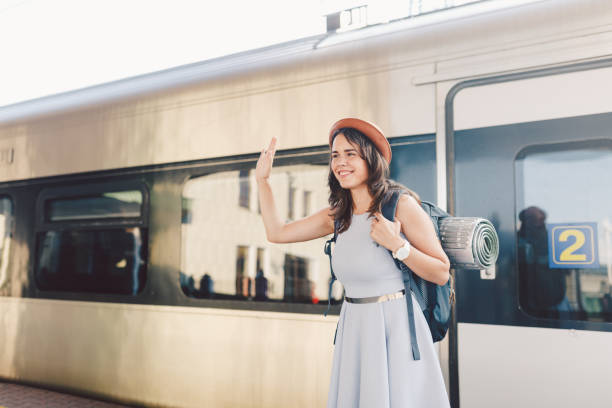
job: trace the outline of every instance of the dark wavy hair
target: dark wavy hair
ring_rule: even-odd
[[[338,134],[343,134],[347,141],[357,149],[359,156],[367,162],[368,176],[367,182],[368,190],[373,199],[368,211],[371,216],[376,212],[381,211],[383,203],[388,199],[393,192],[398,191],[412,196],[420,203],[420,198],[416,193],[401,184],[389,179],[389,165],[375,146],[363,133],[353,128],[341,128],[334,132],[332,139],[332,144]],[[346,231],[350,225],[353,212],[353,202],[350,190],[342,188],[333,172],[330,161],[328,184],[330,189],[329,202],[334,219],[339,222],[338,233]]]

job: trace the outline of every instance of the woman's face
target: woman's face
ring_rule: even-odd
[[[359,154],[358,148],[350,143],[341,132],[335,138],[332,145],[331,162],[331,168],[335,176],[342,188],[347,189],[355,188],[367,182],[368,176],[368,168],[367,163]]]

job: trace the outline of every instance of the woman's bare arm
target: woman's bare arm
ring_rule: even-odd
[[[397,217],[401,223],[401,227],[402,231],[412,246],[409,256],[404,259],[404,263],[413,271],[423,278],[439,285],[445,285],[449,278],[450,261],[443,250],[430,218],[413,197],[404,194],[399,199],[396,218]],[[394,250],[400,249],[401,243]]]
[[[256,178],[258,187],[260,207],[267,237],[270,242],[277,243],[281,243],[302,242],[318,238],[333,233],[333,220],[330,214],[329,208],[324,208],[305,218],[289,223],[285,223],[279,216],[277,211],[273,194],[269,181],[276,145],[276,138],[273,137],[268,148],[263,150],[257,163],[256,170]]]
[[[430,218],[414,198],[408,195],[402,195],[399,200],[396,212],[396,221],[392,223],[379,213],[376,214],[376,221],[372,223],[371,236],[375,241],[392,251],[397,251],[403,244],[403,239],[399,236],[400,228],[411,245],[409,256],[402,261],[412,270],[424,279],[440,285],[445,285],[449,278],[450,261],[442,248]]]

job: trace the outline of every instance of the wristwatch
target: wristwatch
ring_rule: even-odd
[[[404,245],[401,247],[396,251],[392,253],[393,257],[401,261],[402,261],[409,256],[411,247],[410,243],[406,240],[404,240]]]

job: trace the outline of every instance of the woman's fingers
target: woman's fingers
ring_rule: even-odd
[[[274,137],[273,137],[267,149],[263,149],[262,152],[262,156],[265,155],[270,157],[273,158],[276,150],[276,145],[277,139]]]
[[[277,139],[273,136],[267,149],[263,149],[258,160],[256,167],[256,177],[261,178],[267,179],[269,177],[275,152]]]
[[[375,218],[372,221],[372,227],[374,228],[375,225],[380,225],[380,228],[388,229],[394,231],[392,232],[399,233],[401,230],[401,223],[397,218],[392,222],[386,219],[379,211],[373,214]]]
[[[374,241],[390,250],[396,250],[395,246],[397,245],[397,239],[400,235],[401,229],[401,222],[397,219],[392,222],[386,219],[380,212],[376,212],[372,221],[370,235]]]
[[[277,139],[276,137],[272,137],[272,138],[269,145],[267,150],[273,153],[275,152],[276,148]]]
[[[269,145],[267,149],[264,149],[263,153],[267,156],[268,156],[272,159],[273,159],[276,149],[277,138],[275,137],[274,136],[271,140]]]

